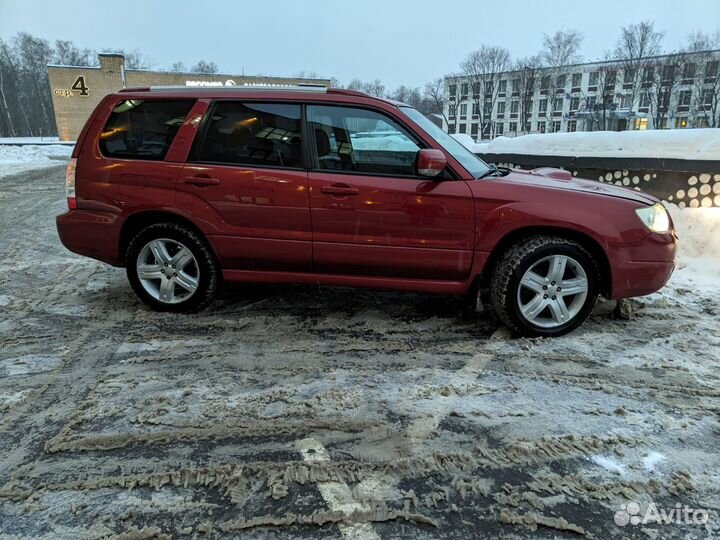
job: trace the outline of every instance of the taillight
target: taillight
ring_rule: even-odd
[[[75,186],[75,182],[77,159],[73,157],[69,162],[66,171],[66,193],[68,208],[71,209],[77,209],[77,203]]]

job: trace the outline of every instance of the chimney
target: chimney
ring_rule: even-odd
[[[118,74],[120,78],[122,88],[126,87],[125,76],[125,59],[123,54],[120,53],[104,52],[98,54],[101,72],[107,73]]]

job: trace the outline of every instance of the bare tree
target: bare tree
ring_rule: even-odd
[[[361,91],[376,97],[385,97],[386,91],[386,86],[378,79],[373,80],[375,81],[364,82],[357,78],[350,81],[346,88],[353,90]]]
[[[426,99],[431,105],[433,110],[431,112],[442,116],[445,125],[449,125],[449,121],[445,113],[445,106],[448,102],[444,86],[444,78],[437,78],[425,84],[424,91],[424,95]]]
[[[677,97],[677,90],[681,83],[684,69],[687,59],[686,55],[681,53],[677,53],[664,56],[656,59],[652,66],[652,72],[653,76],[652,85],[648,91],[650,99],[650,109],[653,120],[653,125],[655,129],[664,128],[668,119],[668,113],[670,109],[671,101]]]
[[[211,74],[215,74],[219,72],[218,66],[213,62],[208,62],[204,60],[201,60],[190,68],[190,72],[194,73]]]
[[[152,62],[137,49],[129,50],[108,48],[108,50],[122,54],[124,57],[125,68],[129,69],[147,69],[152,67]]]
[[[617,118],[618,103],[615,99],[619,97],[616,88],[620,69],[618,63],[607,58],[596,69],[590,73],[590,84],[588,88],[596,89],[589,93],[581,92],[580,97],[584,102],[584,108],[586,127],[589,131],[601,130],[602,131],[611,129],[612,122]]]
[[[97,63],[97,57],[93,51],[87,48],[81,49],[76,46],[71,42],[66,40],[56,40],[53,58],[53,62],[57,64],[73,66],[95,66]]]
[[[519,117],[521,124],[520,132],[525,133],[529,131],[526,127],[532,114],[533,104],[533,97],[540,84],[540,77],[542,61],[539,55],[529,57],[524,57],[515,61],[515,76],[518,80],[519,94]]]
[[[511,61],[509,50],[503,47],[482,45],[480,49],[471,52],[461,64],[461,68],[470,85],[469,90],[475,110],[479,117],[481,129],[481,137],[494,135],[494,126],[491,120],[492,112],[495,107],[499,90],[499,83],[501,75],[509,69]]]
[[[613,52],[613,56],[622,70],[623,82],[623,91],[627,96],[631,110],[634,110],[642,92],[647,90],[649,81],[645,81],[648,70],[652,68],[653,58],[660,54],[664,33],[655,30],[653,21],[643,21],[637,24],[628,25],[621,28],[621,32]]]
[[[690,127],[720,127],[720,68],[718,63],[720,55],[712,51],[720,48],[720,31],[712,35],[699,32],[694,32],[689,35],[686,50],[688,51],[683,83],[689,83],[692,94],[689,111]]]
[[[543,45],[540,55],[540,60],[547,66],[551,68],[562,68],[582,61],[582,57],[579,52],[584,36],[579,31],[571,30],[559,30],[552,35],[544,34]]]
[[[170,67],[170,71],[175,72],[185,72],[186,68],[184,63],[180,61],[176,62],[174,62]]]

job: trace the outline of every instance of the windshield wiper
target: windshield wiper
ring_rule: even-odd
[[[482,174],[476,179],[482,179],[489,176],[503,175],[501,171],[498,169],[496,165],[492,164],[488,164],[488,170]]]

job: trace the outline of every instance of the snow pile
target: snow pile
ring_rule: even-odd
[[[665,203],[671,214],[679,239],[677,260],[679,272],[683,278],[687,278],[693,281],[699,281],[720,288],[720,208],[709,208],[681,209],[672,203]]]
[[[642,158],[686,159],[705,160],[720,160],[720,129],[699,129],[647,130],[617,132],[611,131],[533,134],[513,138],[499,137],[488,143],[474,143],[468,135],[454,135],[458,140],[471,150],[478,153],[539,155],[548,156]]]
[[[30,170],[40,169],[60,164],[69,159],[74,146],[64,145],[28,145],[22,146],[4,145],[0,145],[0,178]]]

